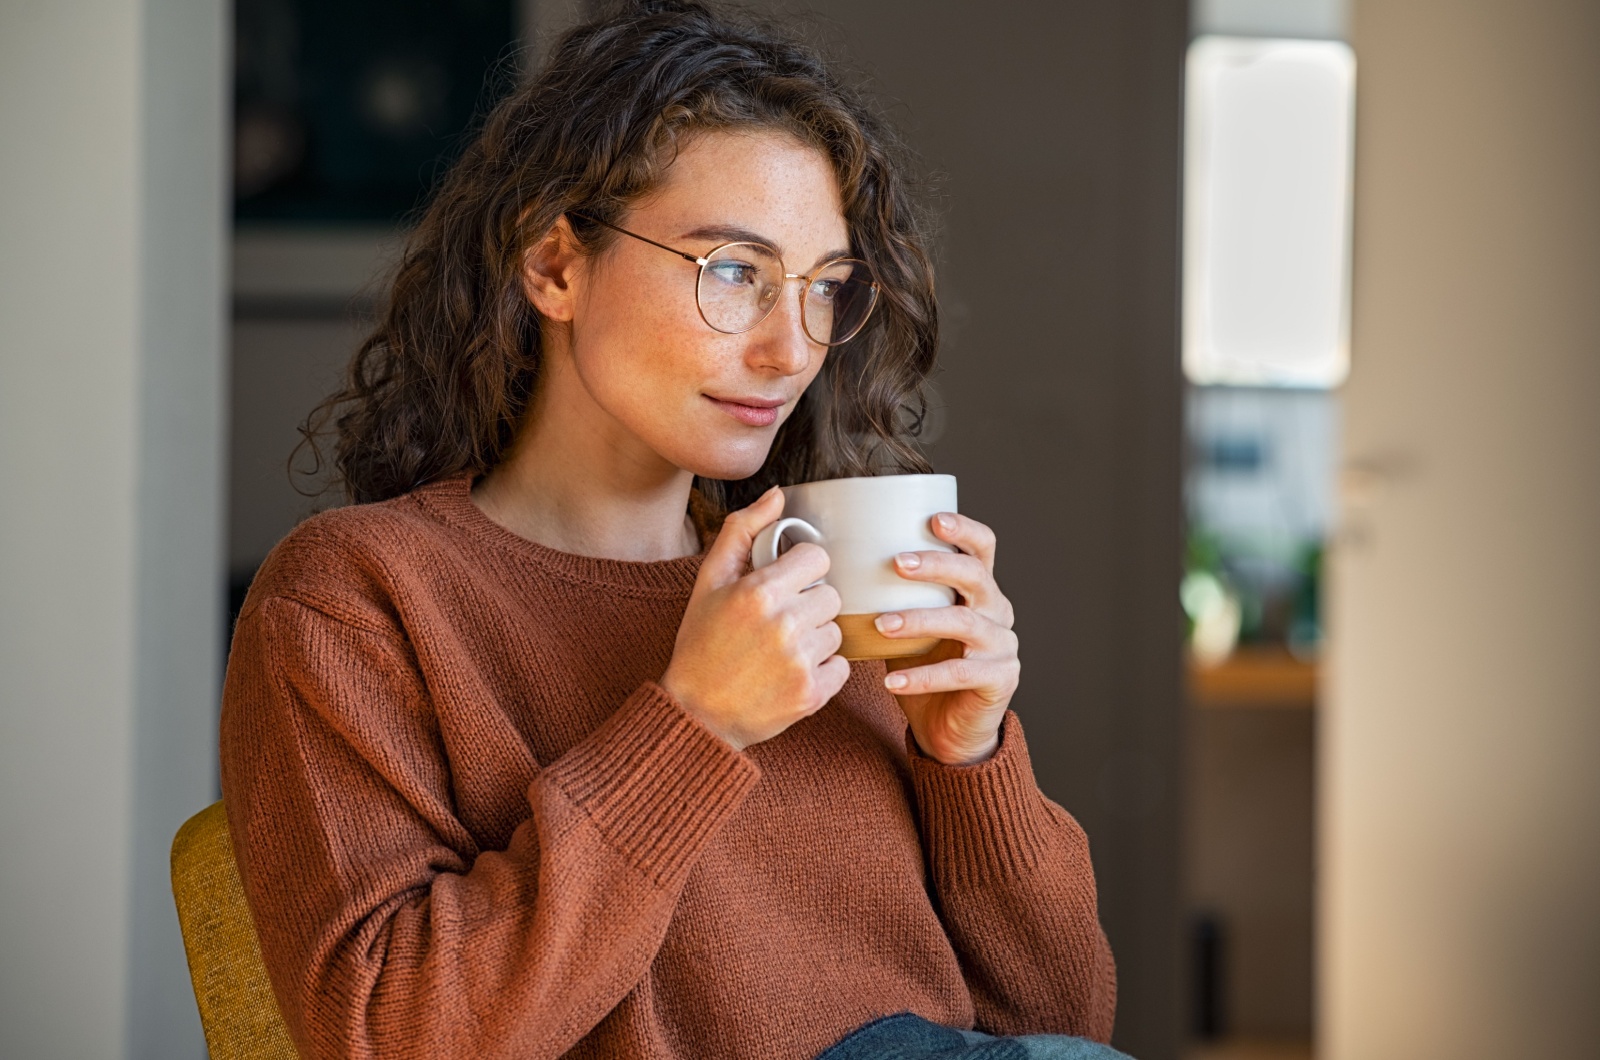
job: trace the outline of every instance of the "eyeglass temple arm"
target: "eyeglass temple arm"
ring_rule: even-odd
[[[672,253],[696,265],[703,266],[707,264],[707,259],[676,249],[597,218],[573,211],[569,211],[570,216],[577,217],[608,228],[621,234],[626,235]]]

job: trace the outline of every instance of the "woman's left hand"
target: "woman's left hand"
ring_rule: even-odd
[[[930,520],[934,535],[960,550],[909,552],[896,557],[896,571],[904,578],[948,585],[959,594],[954,606],[885,613],[876,622],[885,637],[940,637],[942,642],[932,653],[920,657],[889,660],[885,687],[898,697],[921,752],[949,765],[966,765],[988,759],[999,745],[999,728],[1019,680],[1018,638],[1012,630],[1015,612],[993,578],[995,534],[981,522],[953,513],[941,513]]]

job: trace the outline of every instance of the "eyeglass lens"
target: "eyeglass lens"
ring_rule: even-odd
[[[782,295],[785,276],[782,262],[772,250],[759,244],[737,243],[718,248],[702,266],[697,293],[700,310],[708,325],[726,333],[740,333],[752,329],[769,315]],[[830,263],[809,278],[802,299],[802,321],[809,338],[824,345],[837,345],[853,337],[863,326],[877,298],[865,262],[843,259]]]

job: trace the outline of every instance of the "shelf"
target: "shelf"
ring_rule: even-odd
[[[1189,689],[1193,705],[1199,708],[1313,709],[1318,682],[1318,665],[1297,658],[1281,648],[1242,646],[1220,664],[1202,664],[1190,659],[1188,666]]]

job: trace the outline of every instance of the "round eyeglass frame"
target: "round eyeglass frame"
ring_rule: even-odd
[[[716,326],[707,316],[700,294],[706,268],[717,254],[729,247],[745,245],[756,246],[772,254],[783,269],[782,258],[770,246],[745,240],[738,240],[718,245],[702,257],[664,244],[586,214],[570,212],[571,216],[599,225],[674,254],[698,266],[700,273],[696,283],[695,296],[697,311],[706,325],[721,334],[743,334],[757,327],[771,315],[781,299],[776,297],[770,306],[747,327],[731,330]],[[868,281],[870,299],[861,319],[847,335],[830,342],[818,341],[806,324],[806,292],[815,278],[825,270],[845,262],[859,264],[872,276],[871,266],[862,259],[844,257],[821,262],[810,274],[794,274],[783,272],[783,280],[798,279],[806,281],[798,296],[800,302],[802,331],[810,341],[829,348],[845,344],[861,333],[875,309],[881,288],[875,277]]]

